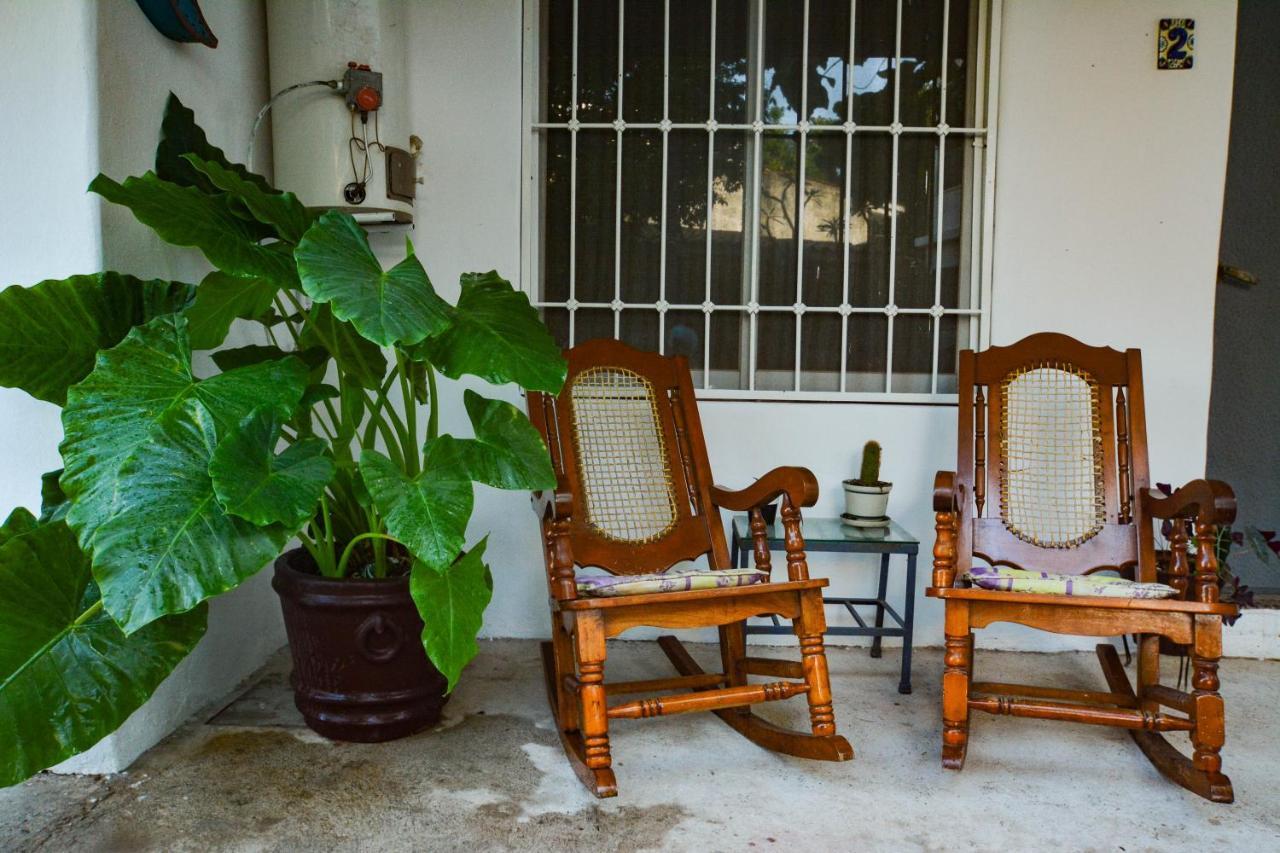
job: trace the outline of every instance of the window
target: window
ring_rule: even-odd
[[[703,397],[954,400],[957,350],[978,344],[983,334],[989,245],[995,63],[988,48],[1000,0],[529,0],[526,16],[525,280],[553,333],[566,345],[602,336],[688,358]]]

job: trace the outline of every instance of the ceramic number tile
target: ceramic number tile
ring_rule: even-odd
[[[1195,20],[1190,18],[1166,18],[1160,20],[1157,39],[1157,68],[1163,70],[1183,70],[1193,68],[1194,36]]]

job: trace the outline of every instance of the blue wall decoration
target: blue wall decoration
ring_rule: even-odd
[[[139,6],[156,29],[169,39],[181,42],[198,42],[215,49],[219,41],[209,27],[196,0],[136,0]]]

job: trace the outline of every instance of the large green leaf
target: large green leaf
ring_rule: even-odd
[[[88,748],[121,725],[198,642],[206,629],[206,609],[202,606],[189,613],[160,620],[127,637],[97,604],[98,595],[86,559],[66,525],[55,521],[0,545],[0,787],[11,785]]]
[[[293,357],[244,367],[200,381],[192,374],[185,318],[168,314],[134,330],[119,345],[99,355],[96,369],[82,382],[70,390],[62,418],[65,438],[60,448],[65,466],[60,483],[73,504],[66,519],[79,536],[82,546],[90,549],[97,527],[116,513],[116,502],[123,500],[119,470],[122,462],[148,439],[151,427],[190,398],[206,404],[219,430],[234,429],[255,407],[274,406],[285,416],[295,409],[306,384],[306,366]]]
[[[537,430],[519,409],[507,402],[488,399],[469,389],[464,393],[464,402],[475,433],[475,439],[459,439],[463,467],[471,479],[502,489],[527,490],[555,488],[556,480],[547,449]]]
[[[405,545],[415,557],[432,567],[441,568],[449,566],[462,549],[466,528],[473,506],[473,487],[462,467],[457,439],[445,434],[427,445],[424,472],[411,479],[384,455],[372,450],[363,450],[358,464],[361,476],[390,534]]]
[[[327,305],[314,305],[309,313],[309,318],[300,335],[299,345],[305,347],[319,346],[328,351],[336,361],[339,372],[356,382],[359,386],[370,389],[378,389],[387,373],[387,361],[381,349],[358,333],[351,324],[338,320]]]
[[[274,227],[281,238],[292,243],[297,243],[310,225],[313,217],[293,193],[283,193],[265,189],[257,183],[244,177],[232,169],[213,161],[205,160],[194,154],[187,154],[182,157],[197,171],[208,179],[215,187],[229,194],[243,205],[258,222]]]
[[[488,539],[484,538],[452,565],[442,569],[433,568],[420,560],[414,563],[410,580],[411,594],[424,623],[422,642],[431,661],[446,678],[448,692],[453,690],[463,669],[478,653],[476,637],[483,624],[483,614],[492,596],[492,584],[488,567],[482,560]]]
[[[253,183],[265,191],[272,191],[271,185],[261,176],[250,172],[242,165],[230,162],[223,151],[209,142],[205,133],[195,121],[194,112],[188,108],[171,92],[168,98],[161,128],[161,140],[155,152],[155,172],[164,180],[185,186],[194,186],[205,192],[214,192],[218,190],[209,179],[194,168],[183,156],[187,154],[194,154],[204,161],[216,163],[233,172],[245,181]]]
[[[284,526],[291,534],[301,528],[314,514],[321,496],[336,472],[334,465],[327,455],[325,443],[315,438],[300,439],[277,456],[275,449],[280,440],[282,420],[277,412],[258,409],[219,442],[210,461],[209,470],[215,494],[227,512],[261,526],[276,524]]]
[[[384,271],[370,248],[364,231],[350,215],[335,210],[324,214],[307,232],[294,252],[304,291],[316,302],[329,304],[338,319],[350,321],[365,338],[382,346],[416,343],[443,330],[449,323],[449,306],[435,292],[421,264],[412,252],[389,271]]]
[[[284,285],[293,285],[297,274],[292,259],[287,253],[256,243],[257,236],[245,221],[234,214],[225,195],[210,196],[193,187],[167,182],[149,172],[140,177],[128,177],[122,184],[100,174],[91,182],[89,189],[109,201],[129,208],[138,220],[149,227],[162,239],[171,244],[198,248],[212,264],[224,272],[244,276],[270,279]]]
[[[0,546],[13,538],[35,530],[39,525],[39,521],[30,511],[23,507],[16,507],[0,528]]]
[[[124,631],[130,634],[164,615],[186,612],[208,598],[233,589],[279,554],[292,532],[277,526],[262,528],[226,512],[218,502],[208,470],[216,442],[214,419],[201,401],[193,399],[167,411],[119,467],[114,513],[96,526],[92,543],[93,574],[102,592],[104,606]]]
[[[189,323],[189,338],[192,349],[213,349],[223,343],[235,319],[260,319],[270,312],[279,284],[271,279],[261,278],[246,278],[214,270],[197,287],[194,302],[184,311]]]
[[[287,351],[273,345],[247,345],[242,347],[222,349],[212,353],[212,360],[223,371],[228,371],[243,367],[281,359],[292,356],[301,360],[307,367],[309,371],[317,371],[328,362],[329,354],[320,347],[316,347],[294,351]]]
[[[63,520],[69,508],[69,502],[59,483],[63,468],[44,473],[41,477],[41,510],[40,521]]]
[[[117,345],[132,328],[155,317],[184,309],[193,294],[192,285],[179,282],[140,279],[112,272],[43,281],[31,287],[15,285],[0,292],[0,385],[19,388],[39,399],[62,405],[68,388],[85,377],[93,368],[96,352]]]
[[[456,379],[465,374],[475,375],[496,384],[514,382],[526,389],[558,393],[565,379],[567,366],[557,345],[524,294],[513,289],[511,284],[492,271],[487,273],[469,273],[461,276],[462,290],[450,327],[442,333],[425,341],[418,349],[447,376]]]

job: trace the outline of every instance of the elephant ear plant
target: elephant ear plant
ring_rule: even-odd
[[[464,400],[474,437],[441,434],[436,373],[557,393],[564,380],[566,364],[527,298],[494,272],[464,275],[455,306],[439,297],[410,244],[402,261],[384,271],[357,222],[342,212],[315,213],[227,158],[209,143],[190,112],[171,95],[153,172],[119,182],[99,175],[89,189],[129,210],[168,244],[198,248],[215,268],[199,284],[153,281],[107,272],[8,288],[0,294],[0,383],[63,407],[62,469],[44,476],[41,514],[16,509],[0,529],[0,785],[9,785],[89,747],[123,723],[200,639],[206,629],[206,600],[238,586],[298,538],[323,576],[374,578],[409,573],[412,596],[424,622],[423,646],[452,689],[470,658],[492,588],[481,539],[466,547],[474,481],[505,489],[541,489],[555,485],[548,454],[536,431],[516,406],[466,390]],[[236,318],[256,322],[263,343],[220,350]],[[216,373],[198,375],[192,351],[211,350]]]

